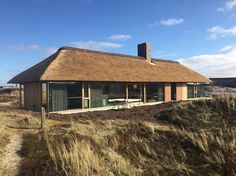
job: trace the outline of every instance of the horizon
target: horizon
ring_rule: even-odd
[[[193,1],[185,0],[180,3],[167,0],[137,2],[133,0],[128,2],[123,0],[111,2],[92,0],[71,0],[65,1],[61,0],[57,1],[43,0],[24,0],[22,1],[13,0],[9,1],[0,2],[0,13],[2,24],[0,31],[0,48],[1,54],[0,85],[10,85],[6,82],[17,74],[34,65],[46,58],[62,46],[66,46],[100,51],[137,56],[137,44],[144,42],[149,42],[152,46],[152,57],[155,58],[177,61],[190,68],[209,78],[236,78],[236,72],[236,0],[218,0],[216,1],[208,0],[203,3]]]

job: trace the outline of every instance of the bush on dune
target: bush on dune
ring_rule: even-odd
[[[184,128],[190,130],[196,130],[200,128],[208,128],[212,129],[220,127],[220,128],[227,124],[228,127],[235,126],[236,114],[236,97],[232,96],[220,96],[212,99],[193,101],[189,103],[180,104],[177,106],[168,110],[166,110],[156,115],[156,120],[172,124],[177,127]]]

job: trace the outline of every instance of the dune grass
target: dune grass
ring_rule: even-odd
[[[4,123],[6,119],[4,115],[3,117],[3,114],[0,113],[0,155],[2,156],[4,153],[4,148],[9,141],[8,135],[6,134],[4,130],[5,128]]]
[[[24,149],[22,153],[25,157],[22,167],[25,175],[35,174],[42,175],[91,176],[89,175],[125,175],[129,176],[138,175],[166,175],[170,176],[195,175],[210,175],[215,176],[236,175],[236,115],[236,98],[232,96],[220,97],[210,100],[202,100],[181,104],[156,115],[156,122],[137,122],[125,120],[82,121],[74,123],[68,122],[52,123],[43,135],[38,133],[24,135]]]

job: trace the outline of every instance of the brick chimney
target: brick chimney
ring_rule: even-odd
[[[150,62],[151,62],[151,44],[149,43],[145,43],[147,42],[139,44],[138,45],[138,56],[146,58],[144,59]]]

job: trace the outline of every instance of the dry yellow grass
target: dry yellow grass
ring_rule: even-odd
[[[6,117],[1,114],[0,115],[0,155],[3,155],[4,151],[4,148],[6,144],[7,144],[9,139],[8,138],[4,131],[5,125],[4,127]]]
[[[121,120],[113,121],[99,121],[95,122],[89,121],[85,121],[82,123],[68,123],[67,128],[56,126],[48,131],[47,143],[49,154],[55,165],[56,170],[64,175],[87,175],[169,175],[195,175],[199,174],[216,175],[230,175],[234,176],[236,171],[236,142],[235,138],[236,132],[236,126],[229,127],[224,121],[220,127],[207,129],[203,126],[189,130],[184,122],[182,127],[180,126],[181,120],[177,125],[168,123],[142,122],[133,122]],[[186,106],[191,113],[191,107],[198,108],[200,105],[211,110],[200,112],[200,116],[196,111],[196,118],[202,123],[209,123],[208,116],[213,107],[217,109],[219,115],[233,115],[235,111],[235,101],[234,97],[220,97],[209,101],[202,101],[198,103],[187,104],[177,108],[177,116],[184,113],[179,119],[184,121],[184,116],[188,117]],[[59,136],[54,133],[59,131],[64,128]],[[228,117],[225,117],[226,122]]]
[[[23,174],[27,176],[37,174],[43,176],[59,175],[78,176],[102,175],[108,176],[159,175],[178,176],[187,175],[191,176],[198,175],[213,175],[220,176],[229,175],[235,176],[236,168],[236,121],[235,117],[236,113],[236,109],[235,105],[236,101],[235,97],[220,97],[215,99],[182,104],[166,111],[157,116],[157,122],[152,122],[148,121],[138,122],[127,120],[87,120],[74,122],[70,121],[66,122],[50,120],[47,121],[47,128],[43,133],[37,128],[40,126],[39,119],[23,114],[17,114],[13,112],[1,113],[7,119],[0,126],[6,128],[6,124],[14,126],[22,125],[26,117],[31,128],[22,130],[23,137],[24,141],[22,151],[23,160],[21,164],[23,170]],[[12,131],[13,129],[7,127],[7,130]]]
[[[133,170],[132,166],[127,159],[117,153],[113,150],[106,150],[103,157],[94,147],[92,143],[84,139],[80,140],[74,136],[70,136],[69,141],[69,145],[65,145],[64,141],[50,142],[47,143],[50,155],[54,162],[56,169],[61,168],[64,174],[68,176],[75,176],[82,175],[80,176],[101,175],[108,175],[115,171],[119,175],[137,175],[137,171]]]

